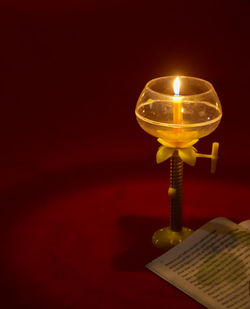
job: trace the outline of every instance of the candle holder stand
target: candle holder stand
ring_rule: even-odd
[[[137,120],[142,129],[151,135],[157,137],[158,141],[161,145],[158,150],[156,158],[157,164],[170,159],[170,186],[168,193],[170,200],[170,226],[159,229],[153,234],[152,241],[155,246],[162,249],[168,249],[181,242],[192,233],[191,229],[182,226],[182,199],[183,177],[183,164],[185,163],[194,166],[198,157],[208,158],[211,159],[211,172],[215,173],[219,143],[213,143],[211,154],[200,154],[193,146],[199,139],[210,134],[216,129],[220,122],[222,115],[222,108],[218,97],[211,83],[199,78],[184,76],[167,76],[154,79],[147,83],[140,96],[137,103],[135,112]]]
[[[170,199],[170,226],[162,228],[158,230],[153,234],[152,241],[155,246],[162,249],[166,250],[180,243],[193,232],[191,229],[182,226],[182,202],[183,180],[183,162],[181,158],[178,153],[178,150],[174,150],[174,152],[170,160],[170,186],[168,190],[168,195]],[[192,155],[195,156],[192,162],[192,158],[186,159],[188,164],[193,165],[197,157],[210,158],[211,160],[211,173],[215,173],[217,160],[218,160],[218,150],[219,144],[215,142],[212,147],[212,151],[211,155],[197,153],[195,148],[192,147],[194,152],[191,151]],[[157,158],[157,162],[159,163],[163,162],[164,158]],[[159,152],[161,157],[161,146]],[[187,147],[186,150],[189,151]]]

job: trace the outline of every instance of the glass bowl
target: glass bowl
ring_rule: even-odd
[[[208,135],[216,129],[220,122],[222,115],[222,108],[218,97],[211,83],[205,80],[193,77],[182,76],[178,77],[174,76],[167,76],[154,79],[148,82],[140,95],[137,103],[135,112],[137,120],[142,129],[148,133],[167,142],[174,147],[184,147],[196,140]],[[176,84],[178,89],[176,91]]]

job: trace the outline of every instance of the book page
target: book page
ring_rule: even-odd
[[[250,220],[246,220],[242,222],[238,225],[245,229],[249,231],[250,231]]]
[[[181,243],[150,263],[146,265],[146,267],[196,300],[208,308],[225,309],[250,309],[250,233],[231,221],[225,218],[217,218],[204,225]]]

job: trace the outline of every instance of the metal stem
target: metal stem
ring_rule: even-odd
[[[180,159],[177,150],[171,158],[170,163],[170,178],[171,188],[175,189],[175,193],[173,197],[171,199],[171,219],[170,224],[171,230],[176,231],[181,231],[182,229],[182,199],[183,177],[183,161]]]

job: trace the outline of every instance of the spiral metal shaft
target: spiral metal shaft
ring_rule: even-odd
[[[171,198],[171,219],[170,224],[171,230],[176,231],[178,232],[182,230],[182,199],[183,177],[183,161],[180,159],[177,150],[171,158],[170,163],[170,182],[171,186],[170,187],[174,192],[173,196],[169,197]]]

